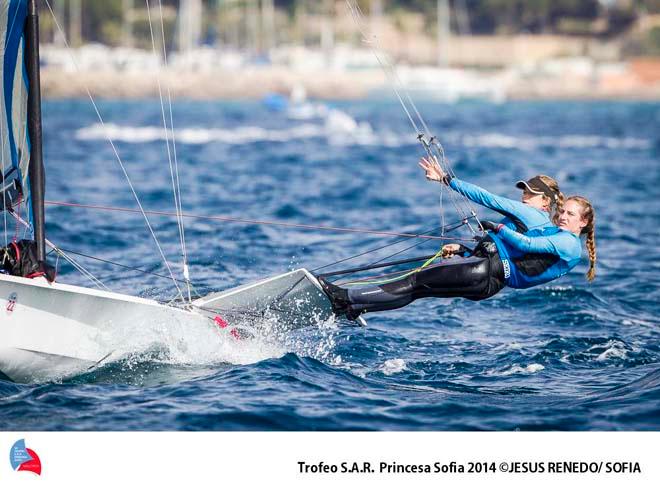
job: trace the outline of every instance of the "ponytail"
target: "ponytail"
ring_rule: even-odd
[[[590,264],[589,270],[586,276],[589,282],[591,282],[595,279],[596,273],[595,267],[596,261],[596,251],[595,234],[595,230],[593,229],[587,233],[586,244],[589,256]]]
[[[551,215],[552,222],[557,226],[559,215],[563,207],[565,200],[564,194],[560,190],[558,183],[554,178],[546,175],[538,175],[542,182],[551,190],[553,194],[552,196],[544,195],[544,198],[549,200],[549,211]]]
[[[563,211],[563,206],[565,202],[565,196],[560,190],[556,196],[552,218],[552,223],[558,226],[560,213]]]
[[[595,212],[593,206],[586,198],[579,196],[571,196],[565,201],[572,200],[580,205],[582,212],[581,216],[588,224],[581,230],[581,235],[586,235],[586,243],[590,264],[589,269],[586,275],[588,281],[591,282],[595,279],[596,273],[595,267],[597,258],[595,234],[595,221],[596,223]]]

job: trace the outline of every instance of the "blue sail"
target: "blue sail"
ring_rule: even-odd
[[[3,60],[0,69],[2,81],[2,88],[0,96],[0,159],[1,165],[0,176],[0,210],[5,212],[5,222],[7,210],[20,210],[21,206],[27,207],[20,213],[23,218],[31,218],[28,170],[30,159],[30,144],[27,125],[28,81],[25,66],[25,23],[27,15],[27,0],[0,0],[0,54]]]

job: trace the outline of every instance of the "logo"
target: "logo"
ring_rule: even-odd
[[[35,451],[25,446],[25,440],[20,438],[12,447],[10,453],[10,462],[14,471],[28,471],[40,475],[42,468],[40,459]]]
[[[6,311],[10,314],[14,311],[17,299],[17,293],[13,292],[13,294],[12,292],[8,298],[8,299],[6,307]]]
[[[507,259],[503,259],[502,262],[504,270],[504,277],[505,279],[509,279],[511,274],[510,269],[510,265],[508,260]]]

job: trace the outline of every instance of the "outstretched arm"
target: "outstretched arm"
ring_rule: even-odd
[[[422,161],[418,164],[426,171],[427,180],[443,182],[449,186],[455,191],[476,203],[480,205],[493,210],[505,216],[516,219],[528,227],[538,224],[539,211],[521,202],[493,194],[486,190],[473,184],[453,178],[446,173],[435,159],[430,160],[422,157]]]

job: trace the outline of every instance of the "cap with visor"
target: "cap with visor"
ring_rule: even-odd
[[[538,175],[526,181],[520,180],[516,183],[516,187],[520,189],[525,190],[537,195],[544,195],[548,196],[551,200],[556,201],[557,199],[557,195],[549,186],[548,187]]]

